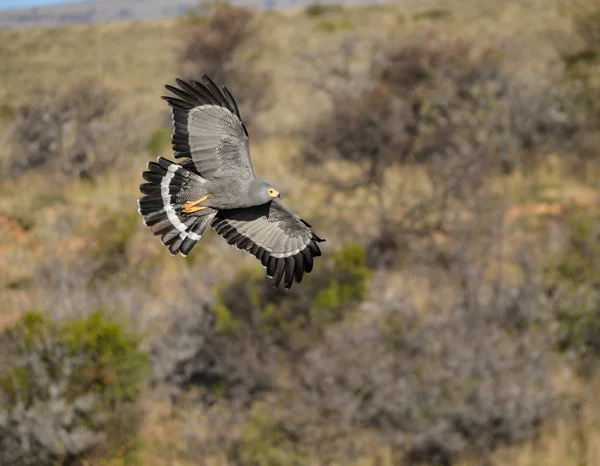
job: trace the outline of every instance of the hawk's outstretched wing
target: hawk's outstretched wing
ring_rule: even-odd
[[[239,179],[251,179],[255,177],[250,157],[248,133],[241,119],[236,102],[225,86],[222,91],[204,74],[201,82],[176,79],[179,88],[168,85],[164,87],[178,97],[162,96],[172,108],[173,128],[172,145],[176,158],[189,158],[193,163],[193,168],[184,163],[184,167],[194,169],[205,179],[228,177]]]
[[[324,241],[316,235],[308,224],[295,214],[284,207],[276,200],[264,205],[248,208],[219,211],[212,223],[213,228],[231,244],[238,248],[248,251],[261,261],[262,265],[267,268],[267,275],[273,279],[273,284],[276,288],[285,276],[284,287],[289,290],[295,278],[298,283],[302,280],[305,270],[308,274],[313,268],[313,258],[322,255],[317,243]]]

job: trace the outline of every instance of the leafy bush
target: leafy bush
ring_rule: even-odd
[[[399,244],[394,238],[399,222],[390,212],[399,206],[389,193],[393,191],[390,173],[395,166],[420,164],[424,169],[422,185],[431,186],[426,196],[419,196],[418,203],[402,206],[401,210],[422,219],[427,208],[438,214],[450,200],[464,202],[492,176],[535,165],[536,155],[549,147],[553,150],[570,145],[579,124],[576,112],[569,113],[561,90],[559,73],[537,76],[512,72],[505,62],[505,52],[502,47],[483,47],[465,40],[448,38],[440,32],[414,34],[400,42],[391,42],[374,53],[367,69],[357,74],[350,66],[354,58],[352,47],[340,46],[341,63],[335,62],[316,82],[332,82],[331,76],[344,77],[339,84],[326,87],[332,108],[316,119],[301,153],[301,163],[315,168],[335,161],[353,168],[348,170],[322,171],[319,179],[328,185],[350,192],[360,186],[370,189],[378,221],[378,231],[369,250],[383,257],[379,262],[389,266],[395,264],[386,257],[386,249],[397,250]],[[350,179],[347,172],[357,174]]]
[[[596,160],[598,143],[600,139],[600,84],[597,79],[600,54],[600,3],[596,0],[591,0],[584,2],[565,2],[563,8],[565,16],[573,19],[573,28],[579,37],[573,46],[561,51],[567,73],[565,81],[571,92],[571,104],[573,108],[580,116],[582,129],[577,140],[576,152],[579,159],[588,159]]]
[[[331,33],[346,30],[350,30],[355,28],[355,23],[349,18],[341,17],[333,19],[325,18],[318,21],[315,26],[317,30],[322,31],[327,33]]]
[[[341,320],[346,312],[350,312],[366,295],[370,272],[364,265],[364,248],[352,244],[335,252],[329,260],[304,278],[302,291],[289,291],[275,290],[261,271],[251,272],[242,270],[231,282],[222,284],[215,303],[183,311],[164,341],[156,344],[155,351],[156,380],[166,380],[184,389],[194,388],[199,391],[199,399],[208,406],[219,399],[233,399],[246,406],[273,388],[280,361],[296,361],[312,342],[331,324]]]
[[[209,439],[196,431],[196,441],[191,443],[194,452],[219,451],[233,464],[306,464],[310,460],[324,464],[347,463],[374,452],[363,439],[371,438],[375,444],[393,446],[398,464],[457,464],[459,459],[471,455],[485,461],[501,446],[511,445],[536,437],[541,426],[557,413],[553,389],[547,382],[549,363],[553,359],[546,324],[537,321],[543,313],[535,302],[539,289],[527,282],[515,287],[507,286],[498,302],[489,302],[489,291],[481,288],[468,307],[459,298],[461,284],[456,282],[452,299],[435,293],[419,298],[427,303],[425,313],[408,293],[386,286],[390,298],[379,297],[369,303],[368,312],[345,313],[332,325],[326,325],[317,338],[312,338],[303,351],[293,353],[276,350],[264,335],[247,345],[244,365],[260,370],[269,380],[269,388],[249,403],[240,404],[240,393],[228,391],[227,400],[213,398],[213,404],[195,413],[212,430]],[[249,337],[241,331],[246,323],[237,328],[236,338],[220,348],[225,349]],[[510,316],[522,316],[527,324],[516,327]],[[260,357],[251,365],[259,345]]]
[[[548,271],[550,280],[567,283],[572,287],[589,286],[596,289],[600,288],[600,244],[598,240],[600,232],[598,219],[585,209],[574,209],[567,220],[568,230],[568,236],[565,249],[556,262]]]
[[[127,252],[127,248],[139,223],[139,215],[135,212],[126,212],[119,211],[109,215],[99,226],[93,237],[96,243],[95,247],[90,249],[90,257],[94,263],[94,267],[93,279],[104,279],[124,268],[127,264],[128,259]]]
[[[310,4],[306,7],[304,11],[307,16],[311,17],[315,17],[320,16],[327,12],[328,10],[327,6],[323,5],[319,2],[315,2]]]
[[[243,271],[230,283],[221,288],[216,305],[217,328],[228,329],[234,334],[239,333],[243,327],[254,331],[282,347],[293,348],[297,345],[302,346],[308,332],[318,332],[326,325],[340,320],[345,312],[351,309],[365,297],[370,273],[365,264],[365,252],[361,245],[349,245],[333,253],[330,260],[306,276],[301,290],[275,290],[264,278],[262,273],[250,274]]]
[[[416,20],[422,20],[426,19],[433,20],[443,20],[447,19],[452,16],[452,12],[449,10],[441,8],[437,8],[425,11],[416,14],[412,17]]]
[[[254,15],[250,10],[240,7],[234,7],[226,3],[218,3],[207,11],[202,11],[185,19],[183,25],[185,48],[180,59],[184,74],[191,79],[198,80],[202,74],[206,74],[219,86],[227,86],[236,100],[245,124],[250,127],[255,120],[256,114],[264,106],[269,86],[269,77],[252,66],[252,56],[245,56],[241,53],[252,42],[254,51],[259,49],[258,38],[258,30],[254,24]]]
[[[154,131],[149,138],[146,143],[146,150],[155,158],[163,154],[163,151],[168,150],[171,136],[171,131],[172,130],[168,129],[161,128]]]
[[[533,339],[529,334],[511,335],[496,321],[495,309],[478,307],[471,309],[447,306],[441,315],[431,309],[425,320],[407,299],[404,304],[382,309],[375,316],[362,318],[361,323],[342,326],[331,334],[326,344],[314,348],[309,355],[302,381],[305,414],[306,418],[295,419],[288,415],[288,422],[300,429],[300,436],[310,436],[308,418],[322,412],[335,423],[323,429],[333,437],[362,429],[374,429],[403,455],[403,464],[454,464],[462,456],[471,454],[486,459],[498,446],[514,444],[535,436],[539,425],[553,416],[552,391],[545,384],[544,359],[539,357],[539,349],[545,345],[543,336]],[[341,445],[337,455],[348,454],[348,445]],[[431,306],[441,305],[436,298],[432,298]]]
[[[436,284],[415,293],[397,277],[378,276],[377,287],[386,291],[379,296],[374,295],[359,313],[346,315],[311,344],[294,373],[293,383],[280,388],[270,400],[272,419],[311,451],[318,451],[322,462],[347,462],[363,454],[352,436],[373,435],[378,443],[395,446],[398,464],[456,464],[463,457],[471,455],[485,461],[499,446],[515,444],[536,436],[542,424],[558,413],[553,388],[546,383],[551,362],[555,360],[551,348],[553,340],[551,315],[539,301],[543,285],[533,278],[509,284],[490,265],[483,250],[489,254],[491,238],[471,226],[471,231],[450,258],[446,278],[440,277],[441,265],[421,263],[405,275],[407,279],[422,267],[426,277]],[[512,264],[525,278],[533,272],[528,266]],[[481,219],[471,219],[474,224],[481,224]]]
[[[307,463],[308,456],[304,446],[298,442],[298,438],[279,420],[273,417],[269,406],[257,403],[252,409],[248,420],[245,425],[238,450],[234,454],[234,463],[248,465],[277,466],[281,465],[292,466],[300,466]]]
[[[94,179],[105,170],[120,162],[123,151],[131,149],[136,139],[131,128],[130,118],[119,116],[116,112],[117,97],[98,80],[81,80],[61,93],[56,89],[40,89],[32,91],[31,97],[16,109],[14,128],[14,144],[8,173],[20,173],[24,171],[39,168],[55,168],[70,176]]]
[[[598,49],[600,46],[600,2],[593,0],[586,2],[574,3],[571,7],[570,11],[568,11],[573,17],[575,29],[584,40],[588,49]]]
[[[559,326],[557,342],[559,350],[575,355],[576,365],[584,374],[592,374],[600,356],[600,267],[599,218],[582,208],[572,211],[566,222],[568,232],[564,249],[557,259],[546,270],[546,284]]]
[[[304,149],[307,161],[320,162],[332,155],[344,161],[365,162],[371,166],[363,181],[377,184],[382,181],[382,171],[391,164],[430,160],[435,157],[468,156],[463,150],[478,153],[485,148],[487,158],[505,156],[506,137],[514,138],[512,149],[526,149],[548,142],[548,136],[557,142],[572,134],[574,122],[564,112],[564,103],[549,78],[537,80],[537,85],[544,87],[543,93],[524,77],[509,72],[504,63],[504,51],[498,47],[477,47],[469,42],[431,33],[409,39],[399,44],[391,43],[372,59],[367,84],[351,83],[332,92],[333,111],[315,125],[314,140]],[[370,114],[358,110],[370,107]],[[405,122],[401,127],[396,126],[399,120]]]
[[[212,429],[210,436],[196,432],[189,446],[193,452],[214,451],[226,456],[232,464],[320,462],[324,464],[345,463],[374,454],[365,438],[394,449],[398,464],[457,464],[461,458],[472,456],[487,462],[498,448],[535,438],[543,424],[555,418],[560,408],[553,385],[547,383],[559,356],[553,351],[555,322],[540,297],[544,290],[535,256],[526,248],[507,251],[502,259],[498,258],[501,222],[491,211],[497,206],[487,197],[476,198],[473,192],[470,200],[480,206],[467,216],[449,216],[442,225],[445,231],[444,260],[431,260],[431,243],[420,241],[411,247],[424,250],[413,259],[418,263],[403,274],[396,271],[380,272],[369,296],[364,247],[352,246],[335,253],[319,276],[319,269],[309,276],[300,293],[278,294],[257,274],[242,274],[222,288],[215,304],[207,305],[203,328],[187,340],[210,351],[211,359],[191,347],[180,350],[179,366],[170,373],[186,374],[194,367],[203,369],[193,381],[200,387],[219,387],[208,403],[192,394],[202,408],[193,415]],[[182,339],[180,335],[172,335],[172,342]],[[191,332],[190,323],[181,326]]]
[[[58,323],[39,311],[26,313],[13,327],[4,332],[0,339],[2,350],[0,372],[0,463],[26,465],[56,465],[60,458],[64,464],[73,464],[96,450],[109,455],[135,437],[135,427],[140,413],[134,407],[143,387],[149,360],[148,354],[140,348],[140,337],[124,328],[119,321],[103,312],[96,311],[83,318],[72,318]]]
[[[325,5],[317,1],[316,1],[306,6],[304,10],[304,14],[309,17],[316,17],[321,16],[327,13],[340,11],[343,7],[339,5],[331,5],[333,4]]]

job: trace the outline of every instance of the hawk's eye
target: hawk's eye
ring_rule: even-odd
[[[273,189],[269,189],[268,191],[269,195],[272,195],[270,196],[274,195],[275,191]]]

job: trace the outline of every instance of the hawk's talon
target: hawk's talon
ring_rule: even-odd
[[[200,211],[205,209],[209,207],[205,206],[198,205],[202,202],[209,198],[210,194],[207,194],[207,195],[197,200],[192,201],[188,201],[184,203],[182,208],[183,212],[188,213],[192,213]]]

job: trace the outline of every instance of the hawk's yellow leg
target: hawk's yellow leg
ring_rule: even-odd
[[[207,206],[203,206],[199,204],[209,198],[210,194],[205,196],[197,200],[191,201],[189,201],[183,204],[183,209],[182,207],[183,212],[189,213],[193,213],[208,208]]]

